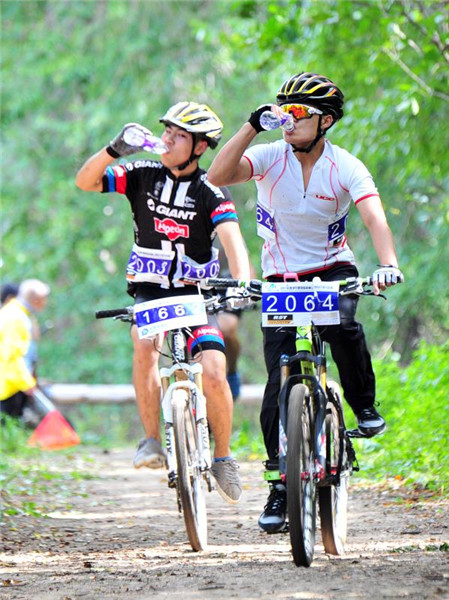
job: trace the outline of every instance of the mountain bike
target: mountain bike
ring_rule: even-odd
[[[152,338],[160,333],[166,333],[166,339],[171,365],[160,368],[162,392],[162,412],[165,425],[165,434],[168,468],[168,487],[176,489],[178,509],[183,515],[187,534],[191,546],[194,551],[204,550],[207,545],[207,517],[205,492],[214,490],[211,479],[211,456],[206,404],[202,386],[202,365],[193,361],[189,356],[186,339],[190,334],[189,327],[207,323],[206,311],[216,313],[227,299],[215,297],[205,300],[201,294],[179,296],[146,302],[125,308],[100,311],[96,311],[96,318],[112,318],[136,324],[141,338]]]
[[[334,325],[339,323],[338,299],[341,294],[372,295],[365,287],[372,284],[371,278],[353,278],[332,282],[300,282],[296,279],[279,283],[263,283],[257,280],[247,282],[229,279],[208,279],[207,284],[216,287],[241,287],[247,295],[255,300],[262,299],[262,326],[267,327],[296,327],[296,352],[293,356],[281,355],[281,385],[279,399],[279,472],[274,472],[274,477],[286,483],[288,524],[293,561],[298,566],[311,566],[314,554],[318,502],[323,546],[328,554],[343,555],[346,537],[349,476],[358,466],[351,438],[364,436],[359,430],[347,431],[338,383],[327,379],[326,358],[326,346],[319,336],[318,325]],[[299,373],[292,374],[292,366],[299,367]]]

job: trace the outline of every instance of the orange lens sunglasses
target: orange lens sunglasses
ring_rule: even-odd
[[[322,111],[314,107],[309,106],[300,104],[285,104],[280,107],[283,112],[291,114],[296,119],[300,119],[311,118],[315,114],[322,115],[323,113]]]

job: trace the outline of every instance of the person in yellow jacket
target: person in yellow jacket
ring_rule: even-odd
[[[47,303],[50,289],[47,284],[37,279],[27,279],[20,284],[17,297],[10,300],[0,310],[0,413],[5,413],[15,417],[20,417],[36,385],[36,381],[33,371],[33,365],[36,353],[34,334],[35,328],[35,314],[43,310]]]

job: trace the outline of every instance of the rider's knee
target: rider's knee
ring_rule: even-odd
[[[226,383],[226,362],[225,355],[219,351],[208,351],[207,359],[202,361],[203,369],[203,378],[208,380],[209,385],[220,387]]]

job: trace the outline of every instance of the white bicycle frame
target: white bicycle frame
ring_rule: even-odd
[[[168,367],[162,367],[160,371],[162,386],[162,411],[165,424],[166,445],[169,475],[177,477],[177,465],[174,442],[173,413],[173,395],[176,390],[185,390],[187,398],[192,398],[194,403],[193,410],[198,434],[200,469],[203,474],[208,474],[212,464],[207,420],[206,399],[200,388],[201,377],[203,370],[201,364],[178,363]],[[185,378],[177,380],[169,384],[170,378],[180,372]],[[206,480],[210,489],[210,481]]]

